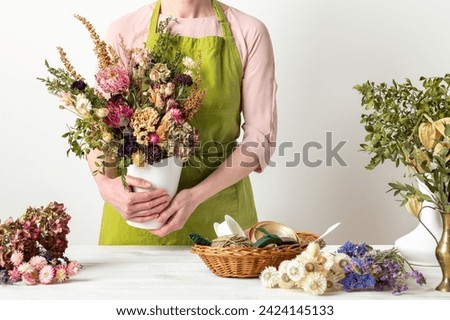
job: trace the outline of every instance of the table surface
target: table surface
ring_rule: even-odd
[[[198,300],[225,300],[244,299],[261,300],[350,299],[450,299],[450,294],[439,292],[434,289],[441,280],[441,270],[437,267],[416,267],[427,277],[427,284],[421,287],[411,281],[410,289],[397,297],[388,292],[379,292],[365,291],[348,293],[343,291],[333,292],[320,297],[312,296],[300,290],[270,289],[263,287],[259,279],[246,279],[226,278],[217,276],[210,271],[196,254],[192,254],[189,247],[129,246],[71,246],[66,253],[69,258],[78,261],[85,267],[65,284],[28,286],[21,284],[0,286],[0,299],[76,299],[141,300],[151,299],[156,300]],[[327,251],[334,251],[337,246],[326,246]]]

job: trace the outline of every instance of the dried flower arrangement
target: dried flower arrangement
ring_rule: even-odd
[[[395,248],[384,251],[376,250],[363,243],[357,244],[347,241],[334,253],[320,252],[320,246],[315,242],[311,242],[305,251],[293,259],[283,261],[278,268],[272,267],[265,268],[260,276],[263,286],[270,288],[278,287],[286,289],[298,288],[314,295],[321,295],[329,291],[342,289],[346,291],[363,290],[391,290],[393,294],[399,294],[404,291],[408,290],[407,281],[414,278],[419,285],[426,283],[424,276],[418,271],[413,269],[405,259],[399,255]],[[407,272],[405,265],[408,265],[411,271]]]
[[[151,53],[144,43],[140,48],[128,48],[122,39],[121,48],[125,55],[120,59],[116,51],[99,37],[91,23],[77,14],[76,17],[88,30],[95,46],[99,69],[95,76],[96,86],[89,86],[82,76],[78,74],[62,48],[58,48],[64,68],[52,68],[46,60],[46,65],[51,77],[38,79],[45,83],[49,92],[58,96],[62,102],[61,108],[73,112],[77,117],[74,126],[62,136],[67,139],[70,146],[67,153],[72,153],[81,158],[96,149],[103,151],[97,164],[99,168],[95,173],[104,173],[106,167],[114,167],[125,183],[126,168],[131,164],[139,166],[157,163],[165,158],[174,156],[185,162],[198,146],[198,132],[189,123],[202,104],[206,91],[200,88],[201,79],[200,74],[201,63],[181,54],[174,44],[177,37],[168,26],[170,19],[160,22],[157,41]]]
[[[79,271],[81,266],[78,262],[69,260],[64,254],[68,246],[67,236],[70,231],[68,224],[71,217],[66,211],[63,204],[51,201],[46,207],[28,208],[24,214],[16,220],[9,218],[0,225],[0,281],[5,284],[9,284],[21,281],[28,285],[58,283],[64,282]]]

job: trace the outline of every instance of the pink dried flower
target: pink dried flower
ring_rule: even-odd
[[[28,273],[32,273],[34,270],[34,268],[28,263],[22,263],[22,264],[18,266],[18,271],[22,274]]]
[[[148,138],[149,143],[152,144],[158,144],[160,140],[159,135],[156,133],[150,133],[149,137]]]
[[[76,261],[70,261],[66,268],[66,273],[67,271],[68,276],[72,276],[78,273],[78,272],[81,268],[81,265]]]
[[[21,251],[14,251],[10,259],[12,264],[17,267],[18,266],[23,262],[23,252]]]
[[[129,120],[133,114],[133,109],[125,103],[121,101],[114,101],[110,100],[106,106],[108,110],[108,116],[104,119],[104,123],[113,128],[118,128],[122,126],[126,126],[129,122]]]
[[[169,98],[166,103],[166,110],[169,110],[170,109],[178,106],[178,104],[175,99],[171,98]]]
[[[101,89],[106,93],[114,95],[119,94],[127,90],[129,86],[130,82],[127,70],[121,67],[113,66],[99,71],[95,77],[98,84]]]
[[[37,284],[39,279],[39,275],[37,271],[35,270],[30,271],[32,272],[22,273],[22,280],[25,284],[30,285],[35,285]]]
[[[56,267],[54,276],[54,280],[58,283],[62,283],[66,281],[67,281],[68,277],[66,266],[62,265],[60,265]]]
[[[177,108],[172,108],[169,110],[169,114],[170,112],[172,118],[177,124],[181,124],[182,123],[184,119],[183,120],[183,115],[181,110]]]
[[[49,284],[53,281],[55,274],[55,269],[50,265],[46,265],[40,270],[39,275],[39,279],[40,283],[45,284]]]
[[[47,260],[41,256],[35,256],[30,259],[29,263],[32,267],[38,271],[40,271],[43,267],[47,265]]]
[[[18,269],[18,267],[14,267],[13,269],[8,272],[9,278],[12,282],[16,282],[20,280],[22,275]]]

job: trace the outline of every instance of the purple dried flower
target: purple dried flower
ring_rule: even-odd
[[[72,83],[70,88],[73,89],[71,90],[78,89],[80,91],[84,91],[87,86],[87,84],[83,81],[81,80],[77,80]]]

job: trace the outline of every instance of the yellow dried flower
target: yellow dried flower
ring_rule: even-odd
[[[114,65],[114,61],[118,54],[114,52],[113,56],[110,55],[112,48],[108,47],[108,45],[102,40],[100,38],[92,24],[85,18],[79,15],[74,15],[74,17],[80,21],[86,28],[90,34],[92,40],[93,40],[95,47],[94,51],[97,57],[100,69],[105,69],[110,66]]]
[[[414,216],[414,217],[419,218],[419,215],[422,208],[422,204],[421,203],[416,196],[414,196],[409,198],[405,206],[408,212]]]
[[[67,57],[67,55],[63,49],[64,48],[58,47],[57,47],[60,57],[60,59],[64,66],[71,76],[73,78],[76,80],[83,80],[84,82],[84,78],[76,72],[75,68],[73,66],[70,62]]]
[[[155,131],[155,126],[159,120],[159,113],[155,109],[151,108],[142,109],[136,110],[131,119],[131,125],[134,131],[146,131],[149,133]]]
[[[170,117],[167,117],[165,116],[162,121],[160,125],[157,129],[156,132],[162,142],[167,140],[169,132],[171,129],[173,125],[170,120]]]
[[[441,133],[437,130],[435,125],[432,123],[422,123],[419,127],[418,131],[419,139],[424,147],[428,150],[429,150],[433,149],[440,138],[441,137]]]
[[[132,158],[133,164],[137,165],[139,167],[144,167],[146,163],[146,159],[145,154],[141,151],[140,150],[136,152],[132,155]]]

